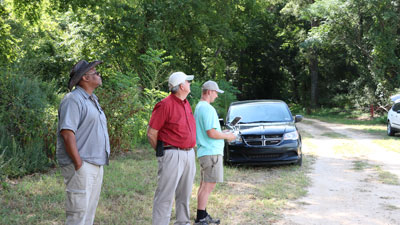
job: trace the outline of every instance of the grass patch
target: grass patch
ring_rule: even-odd
[[[346,141],[348,142],[342,142],[339,144],[334,145],[333,148],[332,148],[336,155],[337,154],[346,155],[350,156],[355,155],[361,153],[362,153],[363,149],[360,148],[352,142]]]
[[[370,168],[371,166],[370,164],[364,161],[360,160],[355,160],[357,161],[353,161],[353,169],[357,171],[362,171],[366,169],[366,168]]]
[[[300,133],[303,139],[306,138],[313,138],[314,136],[308,132],[304,130],[301,130]]]
[[[346,138],[347,138],[347,136],[336,132],[325,132],[320,135],[323,136],[324,136],[337,139]]]
[[[364,112],[359,110],[348,109],[338,108],[333,108],[329,109],[318,109],[305,117],[310,118],[318,119],[325,122],[335,123],[350,124],[376,125],[381,124],[386,124],[387,119],[387,115],[379,115],[371,119],[369,113]]]
[[[399,149],[400,142],[400,138],[398,137],[388,137],[384,139],[379,139],[373,140],[373,144],[374,143],[386,149],[387,150],[400,153],[400,147]]]
[[[317,119],[326,122],[333,123],[337,123],[351,125],[378,125],[385,124],[386,119],[384,117],[380,117],[368,120],[361,120],[354,118],[341,117],[334,115],[329,116],[311,115],[307,115],[307,118]]]
[[[225,182],[218,185],[210,197],[207,209],[214,217],[223,219],[223,224],[270,224],[278,219],[282,208],[291,200],[306,195],[306,188],[309,184],[309,179],[306,175],[310,169],[314,158],[309,155],[304,155],[303,166],[236,167],[225,167]],[[154,192],[156,187],[157,167],[157,162],[152,150],[145,148],[141,148],[127,154],[121,155],[110,161],[110,166],[106,166],[102,191],[95,219],[95,224],[151,224],[152,205]],[[0,201],[0,224],[64,224],[65,216],[64,208],[65,186],[58,168],[46,174],[37,174],[17,180],[7,181],[7,185],[1,190]],[[197,172],[190,203],[192,221],[194,220],[197,204],[197,192],[199,184],[199,176],[200,170],[197,162]],[[175,212],[172,212],[172,220],[175,220]]]
[[[367,127],[363,129],[360,129],[364,132],[366,132],[374,135],[378,135],[386,137],[386,126],[385,129],[381,129],[380,127],[374,128]]]
[[[226,167],[225,172],[227,182],[220,185],[219,193],[223,193],[224,198],[218,198],[217,202],[212,203],[213,212],[222,211],[217,209],[225,208],[227,214],[216,214],[219,218],[224,218],[224,224],[270,224],[276,221],[280,218],[280,211],[289,201],[306,195],[306,188],[310,183],[310,179],[305,175],[310,169],[314,158],[309,155],[304,155],[302,167],[294,166],[258,167]]]
[[[315,122],[311,120],[303,120],[300,122],[306,124],[311,125],[315,124]]]
[[[380,167],[382,166],[376,166],[375,169],[378,173],[378,178],[380,182],[384,184],[395,185],[399,185],[399,180],[397,176],[397,175],[394,174],[387,171],[385,171]]]
[[[395,205],[387,204],[383,204],[382,206],[387,210],[391,211],[400,210],[400,207],[399,207]]]
[[[380,165],[373,165],[368,163],[368,162],[360,160],[356,160],[354,161],[353,162],[353,169],[355,170],[362,171],[366,169],[374,169],[372,170],[376,172],[376,175],[372,176],[366,180],[368,181],[371,179],[375,180],[381,183],[391,185],[400,185],[399,180],[397,175],[389,172],[382,169]]]

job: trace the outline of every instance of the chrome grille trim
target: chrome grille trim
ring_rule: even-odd
[[[279,144],[282,140],[283,136],[283,134],[276,134],[274,135],[244,135],[242,136],[245,143],[250,146],[264,146],[275,145]]]

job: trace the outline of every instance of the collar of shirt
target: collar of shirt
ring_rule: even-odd
[[[177,102],[181,104],[183,103],[183,104],[187,103],[187,99],[186,98],[183,100],[182,100],[175,95],[176,94],[171,94],[172,98]]]
[[[76,91],[82,95],[85,99],[90,99],[90,98],[92,95],[94,99],[98,101],[98,100],[97,96],[93,93],[94,94],[90,95],[81,87],[77,85],[75,89],[76,89]]]

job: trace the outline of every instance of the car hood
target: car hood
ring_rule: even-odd
[[[295,124],[292,122],[281,122],[277,123],[262,123],[244,124],[240,124],[235,127],[240,131],[241,135],[253,134],[251,135],[274,134],[282,134],[294,131],[296,130]]]

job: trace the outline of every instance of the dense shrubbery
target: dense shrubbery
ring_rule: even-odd
[[[140,144],[147,140],[145,131],[147,126],[147,122],[152,109],[150,106],[151,102],[149,96],[157,98],[163,97],[164,95],[157,97],[157,91],[149,92],[146,90],[143,94],[138,85],[139,81],[137,74],[133,73],[125,74],[118,72],[107,71],[103,79],[103,86],[97,89],[95,93],[99,96],[100,103],[107,116],[110,141],[112,149],[112,153],[131,150],[136,144]]]
[[[55,102],[54,90],[38,80],[29,78],[21,74],[10,73],[6,71],[2,71],[0,75],[0,91],[1,95],[0,102],[0,153],[2,156],[2,173],[14,177],[38,171],[45,170],[51,163],[54,158],[55,146],[55,111],[53,106]]]

